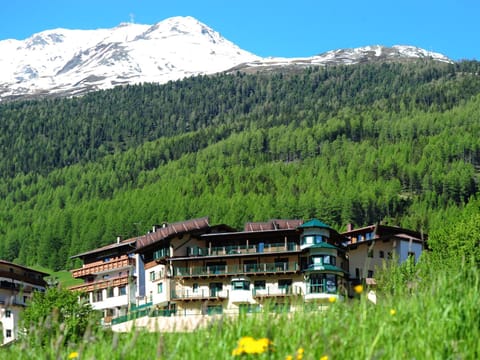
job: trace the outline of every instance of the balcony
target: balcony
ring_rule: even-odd
[[[2,282],[2,283],[7,282],[11,282],[15,281],[25,283],[25,285],[27,285],[31,284],[44,287],[46,285],[45,280],[41,277],[37,277],[33,275],[28,273],[24,274],[19,274],[17,273],[0,270],[0,278]],[[7,286],[9,285],[4,285]]]
[[[174,300],[188,301],[203,300],[221,300],[229,298],[229,290],[208,289],[208,290],[205,289],[194,291],[190,289],[185,289],[183,290],[174,290],[171,295]]]
[[[290,252],[300,251],[300,246],[294,242],[284,243],[260,243],[256,245],[238,245],[204,248],[197,247],[189,248],[187,252],[189,256],[216,256],[250,254],[275,253]]]
[[[128,285],[129,281],[129,275],[120,277],[87,283],[75,286],[69,288],[69,290],[73,291],[90,292],[95,290],[99,290],[109,288],[121,286]]]
[[[135,258],[124,257],[123,258],[107,261],[109,262],[96,262],[91,264],[85,265],[81,268],[72,270],[72,276],[75,278],[81,278],[87,276],[118,269],[122,268],[135,267]]]
[[[265,263],[255,264],[233,265],[200,266],[182,267],[176,267],[173,274],[177,277],[215,277],[235,275],[245,275],[247,274],[254,275],[283,274],[292,273],[297,273],[300,269],[299,264],[295,262],[285,263],[287,262],[282,262],[278,263]]]
[[[285,297],[302,295],[302,291],[300,287],[296,286],[295,287],[290,286],[286,287],[274,288],[269,287],[265,289],[253,289],[252,294],[253,298],[258,299],[262,299],[276,297]]]

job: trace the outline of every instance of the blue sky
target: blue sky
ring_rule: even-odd
[[[274,56],[295,57],[312,56],[329,50],[379,44],[389,46],[397,44],[418,46],[427,50],[439,52],[455,60],[466,59],[480,60],[480,0],[355,0],[297,0],[291,1],[273,0],[192,0],[188,1],[174,0],[3,0],[1,5],[0,40],[12,38],[24,39],[37,32],[53,28],[84,29],[109,28],[124,22],[132,21],[142,24],[153,24],[172,16],[193,16],[242,48],[260,56]]]

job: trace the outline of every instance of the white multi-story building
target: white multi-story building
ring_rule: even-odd
[[[247,223],[241,232],[225,225],[210,226],[208,217],[155,226],[148,234],[74,256],[84,261],[83,267],[73,271],[74,277],[85,279],[85,283],[72,289],[84,291],[94,308],[104,312],[105,323],[118,324],[126,320],[144,316],[199,316],[219,314],[237,314],[243,311],[251,312],[266,306],[284,311],[293,310],[298,306],[311,306],[315,308],[334,300],[351,295],[351,286],[374,277],[375,269],[391,258],[401,262],[410,256],[419,257],[424,245],[424,239],[416,232],[410,230],[378,225],[348,231],[341,234],[319,220],[275,220]]]
[[[422,252],[425,248],[427,235],[420,232],[398,227],[379,224],[354,229],[349,225],[347,231],[341,234],[348,239],[346,244],[348,249],[349,263],[349,275],[351,282],[358,283],[365,281],[373,283],[376,271],[386,265],[387,266],[394,262],[398,264],[402,263],[411,257],[417,262]]]
[[[0,336],[1,334],[0,344],[6,344],[16,339],[19,331],[19,327],[20,315],[35,291],[40,291],[44,292],[46,288],[46,283],[44,279],[48,274],[6,261],[0,260]]]
[[[83,262],[83,267],[72,270],[72,277],[85,280],[83,284],[71,287],[70,290],[83,292],[82,297],[86,298],[91,304],[94,310],[102,311],[104,324],[110,324],[112,318],[126,315],[131,307],[136,305],[138,297],[142,296],[141,292],[144,285],[143,280],[144,273],[140,258],[134,253],[135,245],[135,239],[122,240],[117,237],[117,242],[100,248],[73,256],[72,258],[80,258]]]

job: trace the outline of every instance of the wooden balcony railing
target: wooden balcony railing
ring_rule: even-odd
[[[89,292],[91,291],[98,290],[126,285],[129,283],[129,276],[124,276],[115,278],[92,282],[74,286],[69,288],[70,290],[75,291]]]
[[[8,281],[12,282],[13,281],[22,282],[27,284],[31,284],[39,286],[45,286],[46,284],[44,279],[33,275],[32,276],[21,274],[0,270],[0,280],[4,281]]]
[[[122,268],[135,266],[135,259],[133,258],[124,257],[119,259],[113,260],[106,262],[98,262],[91,264],[85,265],[81,268],[72,270],[72,276],[75,278],[80,278],[84,277],[88,275],[93,275],[98,273]]]

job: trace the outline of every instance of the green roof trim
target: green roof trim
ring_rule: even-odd
[[[325,228],[330,229],[330,226],[317,219],[311,219],[311,220],[299,226],[298,228]]]
[[[315,265],[313,264],[309,266],[309,267],[305,272],[309,273],[312,272],[327,271],[345,273],[345,274],[348,273],[344,270],[336,266],[328,264],[320,265]]]
[[[307,247],[304,249],[306,249],[325,248],[338,250],[342,250],[340,248],[336,246],[326,242],[321,242]]]

